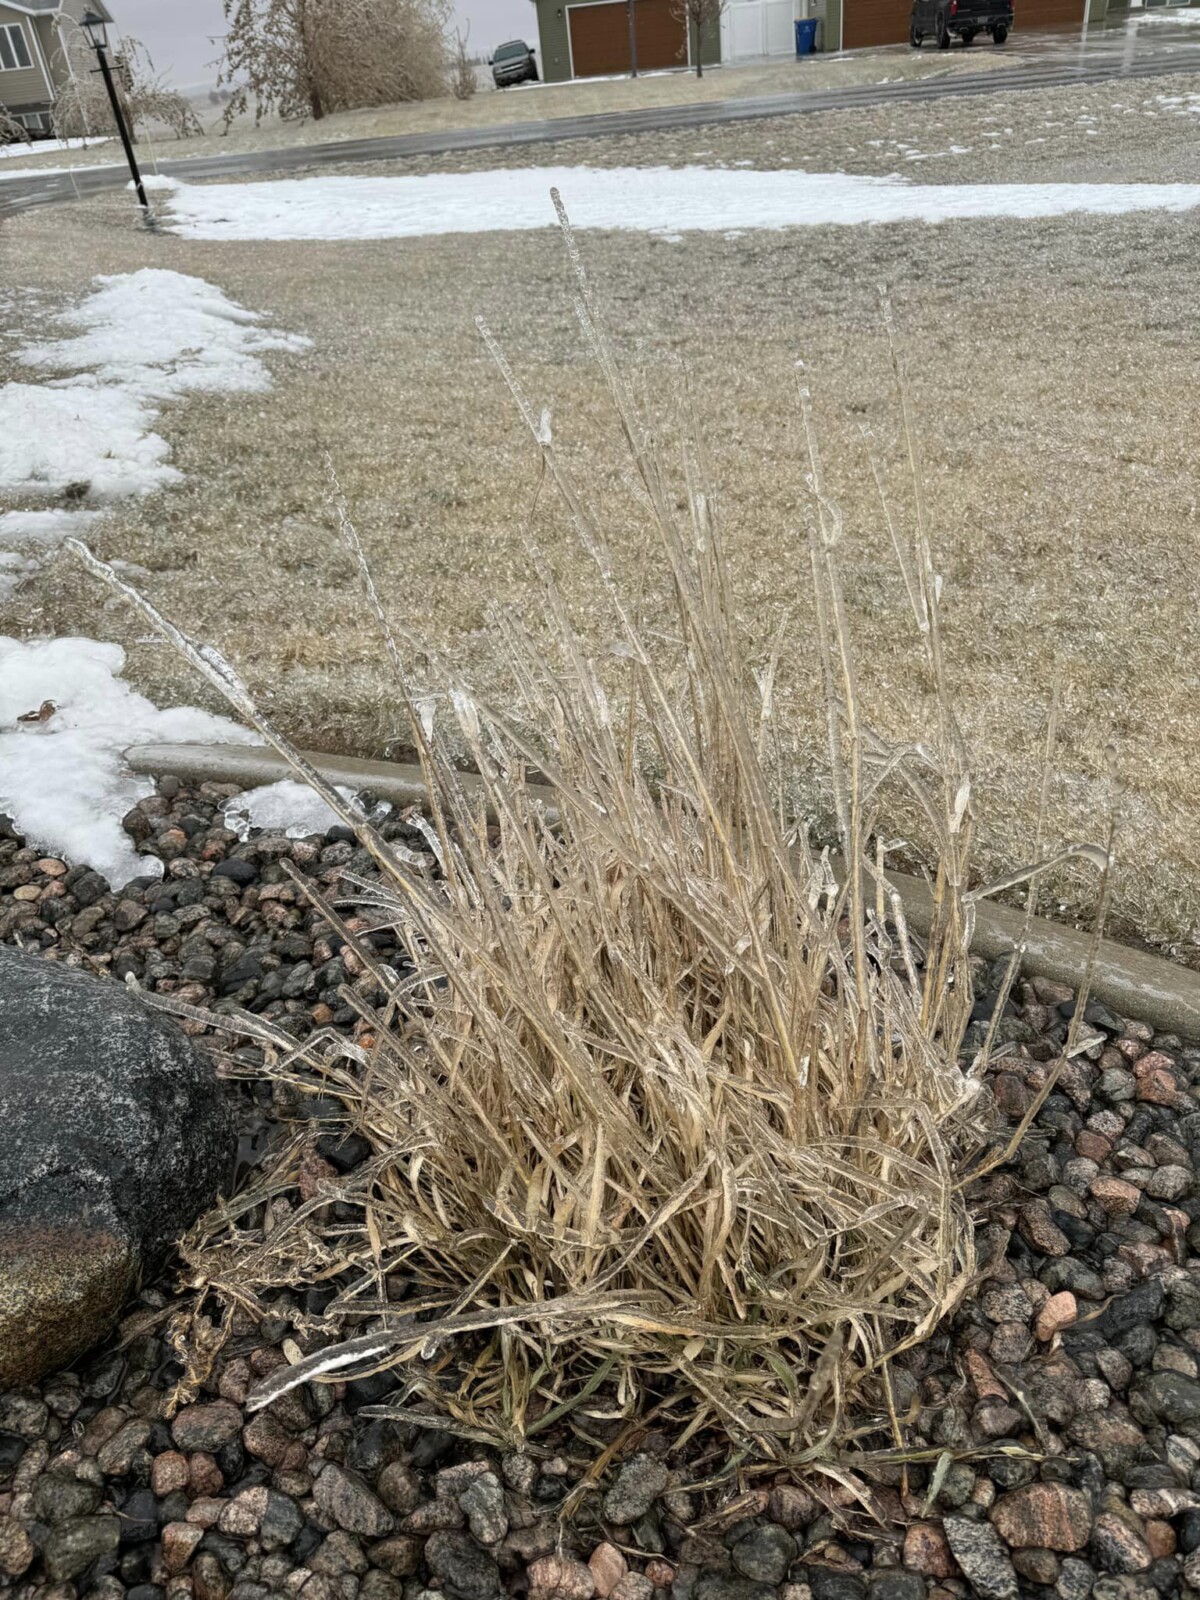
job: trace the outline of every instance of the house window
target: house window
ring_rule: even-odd
[[[0,25],[0,70],[13,70],[30,68],[32,63],[21,24]]]

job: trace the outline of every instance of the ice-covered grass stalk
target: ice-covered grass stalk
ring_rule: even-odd
[[[648,647],[594,512],[490,335],[483,332],[611,604],[615,665],[590,659],[549,576],[540,567],[549,646],[506,616],[492,621],[517,696],[504,708],[482,704],[435,658],[438,689],[481,780],[468,796],[408,674],[404,631],[382,621],[404,711],[429,784],[428,858],[397,850],[350,814],[381,875],[356,889],[366,917],[396,928],[405,968],[351,961],[345,996],[364,1020],[356,1043],[328,1031],[286,1048],[271,1033],[265,1070],[294,1089],[337,1097],[374,1156],[345,1181],[311,1183],[301,1131],[262,1190],[213,1215],[184,1246],[199,1311],[210,1295],[255,1309],[275,1286],[334,1281],[339,1291],[317,1325],[336,1339],[294,1381],[391,1364],[403,1369],[405,1398],[465,1435],[536,1447],[551,1427],[655,1414],[683,1439],[704,1428],[726,1432],[746,1457],[839,1475],[903,1441],[885,1376],[888,1356],[925,1337],[971,1284],[975,1261],[961,1165],[981,1142],[977,1080],[956,1059],[970,1010],[970,780],[945,678],[938,626],[939,588],[921,506],[907,537],[886,504],[938,710],[926,742],[895,748],[869,731],[859,700],[837,566],[841,516],[827,496],[806,401],[811,470],[795,519],[806,530],[816,589],[843,873],[789,824],[770,685],[787,652],[785,635],[759,689],[739,647],[715,501],[695,445],[684,450],[681,497],[604,339],[597,305],[564,214],[582,330],[605,372],[647,506],[647,528],[675,596],[676,639]],[[934,825],[936,917],[924,945],[910,934],[881,849],[871,850],[883,785],[901,783]],[[259,711],[228,664],[194,645],[107,574],[340,813],[348,809]],[[553,816],[523,782],[533,768],[556,795]],[[361,545],[339,500],[343,535],[363,567]],[[400,1277],[413,1288],[399,1305],[384,1290]],[[353,1221],[334,1219],[332,1197],[353,1204]]]

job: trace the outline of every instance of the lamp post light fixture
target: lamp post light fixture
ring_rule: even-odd
[[[90,8],[82,17],[80,25],[89,44],[95,51],[98,62],[98,69],[102,75],[138,199],[148,221],[151,214],[147,197],[107,55],[107,26],[105,20]]]

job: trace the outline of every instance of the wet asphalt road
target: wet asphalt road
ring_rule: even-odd
[[[930,76],[908,80],[533,121],[505,125],[358,140],[159,162],[160,172],[185,180],[318,170],[325,166],[447,153],[723,125],[759,119],[898,102],[918,102],[1200,71],[1200,26],[1155,25],[1152,30],[1133,25],[1094,31],[1085,41],[1076,35],[1032,36],[1010,41],[1022,62],[1003,70],[943,75],[931,66]],[[115,166],[0,180],[0,220],[25,210],[117,188],[129,180],[124,168]],[[880,51],[882,65],[890,52]]]

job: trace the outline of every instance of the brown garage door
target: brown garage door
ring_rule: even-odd
[[[624,73],[630,71],[629,18],[626,0],[615,0],[611,3],[576,4],[568,7],[573,75],[579,77]],[[636,33],[639,70],[649,70],[687,65],[684,25],[672,15],[673,0],[635,0]]]
[[[1069,29],[1078,28],[1082,25],[1084,5],[1083,0],[1014,0],[1014,30],[1019,31],[1029,29],[1048,28]]]
[[[850,49],[905,42],[908,38],[911,9],[910,0],[844,0],[845,8],[843,48]],[[1084,0],[1014,0],[1014,28],[1020,31],[1047,28],[1070,29],[1081,25]]]
[[[842,45],[844,49],[861,48],[908,41],[911,0],[844,0],[844,33]]]

